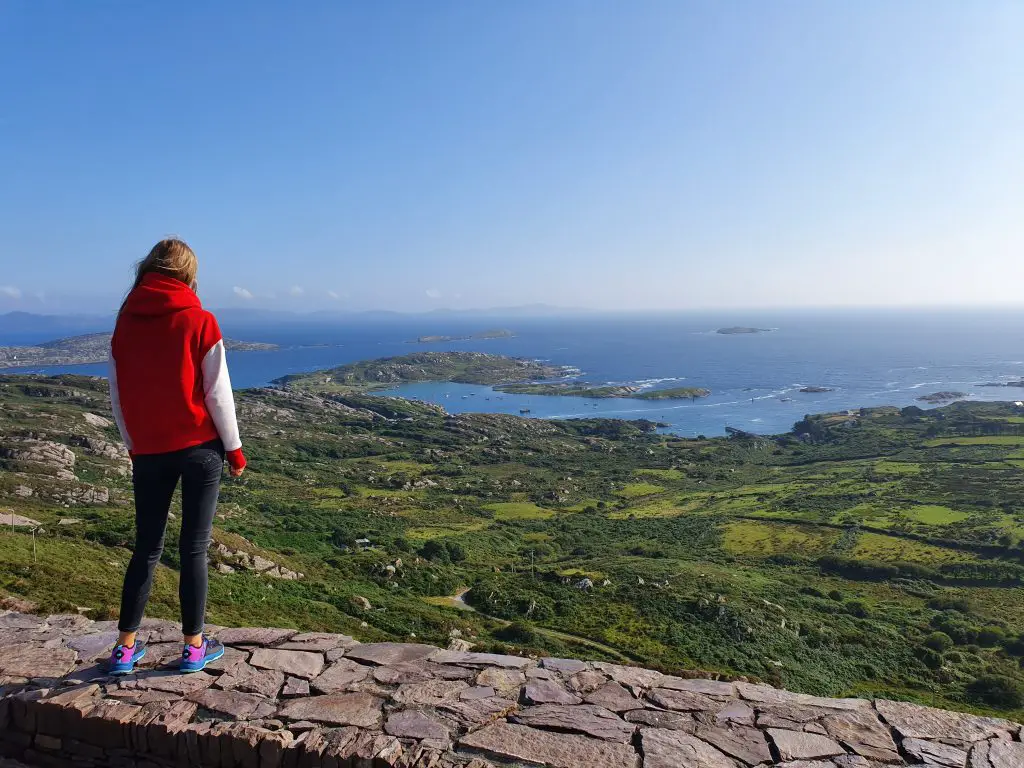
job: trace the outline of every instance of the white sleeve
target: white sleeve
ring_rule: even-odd
[[[108,354],[108,361],[109,371],[108,376],[111,405],[115,421],[126,448],[130,451],[132,450],[132,443],[125,424],[121,407],[117,379],[116,364],[111,350]]]
[[[226,451],[232,451],[242,447],[237,423],[232,389],[227,366],[225,349],[222,339],[211,348],[202,361],[202,372],[206,407],[211,416]]]

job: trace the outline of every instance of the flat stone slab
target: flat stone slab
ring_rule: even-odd
[[[818,734],[776,729],[768,729],[769,735],[783,761],[804,760],[826,758],[846,754],[846,750],[832,739]]]
[[[515,656],[485,653],[443,650],[431,655],[430,660],[436,663],[475,667],[485,667],[489,666],[522,670],[535,664],[531,659]]]
[[[643,768],[738,768],[738,764],[719,750],[694,736],[681,731],[644,728],[641,732],[641,741],[644,757]]]
[[[290,639],[298,633],[294,630],[278,628],[234,628],[222,630],[215,635],[224,645],[243,646],[270,646]]]
[[[0,677],[4,676],[30,678],[58,678],[70,673],[74,668],[79,655],[75,650],[67,647],[51,649],[44,648],[41,644],[29,643],[16,643],[0,649]]]
[[[514,715],[515,722],[537,728],[544,728],[579,733],[599,739],[626,743],[630,741],[636,729],[633,725],[625,722],[613,713],[603,708],[591,705],[568,706],[554,705],[541,705],[523,708]]]
[[[1020,728],[1006,719],[985,717],[931,708],[910,703],[880,700],[875,703],[878,714],[904,738],[941,739],[969,742],[981,741],[993,737],[1012,739],[1012,735]]]
[[[253,693],[269,698],[277,698],[285,681],[285,673],[275,669],[257,669],[246,664],[241,664],[230,673],[225,674],[218,678],[216,686],[224,690],[234,690],[242,692]]]
[[[254,667],[281,671],[293,676],[309,680],[318,676],[325,666],[325,660],[322,653],[301,651],[258,648],[253,651],[248,663]]]
[[[501,722],[493,724],[467,735],[460,740],[460,746],[504,760],[520,761],[555,768],[640,768],[640,757],[631,745],[604,742],[566,733],[539,732],[524,726]],[[665,768],[680,768],[675,765]]]
[[[280,717],[295,720],[306,720],[336,725],[347,725],[365,728],[377,728],[380,724],[384,699],[365,693],[341,693],[293,700],[284,704],[278,712]]]
[[[373,643],[356,646],[346,652],[346,657],[353,660],[379,665],[392,666],[404,662],[418,662],[438,652],[436,647],[415,644],[401,643]]]
[[[325,694],[338,693],[346,690],[355,683],[365,680],[374,668],[358,664],[348,658],[342,658],[332,664],[321,674],[312,680],[309,685],[316,692]]]
[[[430,740],[447,741],[450,737],[450,730],[439,721],[426,715],[418,710],[396,712],[388,717],[385,723],[384,729],[386,733],[401,738],[411,738],[419,740],[430,739]]]

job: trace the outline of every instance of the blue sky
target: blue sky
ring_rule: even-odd
[[[1021,303],[1024,257],[1024,6],[1018,2],[588,2],[158,3],[5,0],[0,7],[0,308],[55,312],[112,307],[130,279],[130,267],[159,237],[176,232],[191,242],[201,258],[200,293],[208,305],[316,309],[483,307],[538,302],[609,309],[832,305]]]

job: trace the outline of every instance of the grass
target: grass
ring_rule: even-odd
[[[648,475],[663,480],[676,481],[685,479],[686,475],[679,469],[655,469],[641,469],[637,471],[637,475]]]
[[[531,502],[505,502],[485,505],[485,508],[494,511],[496,520],[540,520],[552,518],[556,512],[552,510],[543,508]]]
[[[666,490],[661,486],[644,482],[628,483],[614,493],[619,496],[629,499],[659,494]]]
[[[782,553],[795,553],[810,555],[824,552],[835,538],[839,537],[839,531],[819,530],[791,525],[742,520],[728,523],[723,526],[723,549],[732,554],[762,557]]]
[[[940,547],[917,541],[871,532],[862,532],[859,536],[856,544],[850,554],[856,558],[889,562],[910,562],[933,566],[946,563],[975,561],[976,557],[971,553]]]
[[[875,463],[874,468],[876,472],[883,474],[908,475],[915,475],[920,473],[922,469],[920,463],[889,461],[882,460]]]
[[[1011,445],[1015,446],[1024,445],[1024,436],[1000,436],[982,436],[952,437],[936,438],[925,441],[924,445],[928,447],[938,447],[948,445],[964,446],[983,445],[993,445],[1004,446]]]
[[[920,505],[903,512],[904,515],[916,521],[930,525],[947,525],[964,520],[970,517],[968,513],[951,509],[945,506],[933,505]]]

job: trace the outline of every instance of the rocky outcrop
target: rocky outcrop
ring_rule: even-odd
[[[911,765],[1005,768],[1024,767],[1021,726],[1011,721],[940,710],[903,702],[822,698],[748,683],[684,678],[616,664],[452,651],[406,643],[359,644],[348,636],[281,629],[210,629],[228,646],[225,655],[202,673],[181,676],[175,670],[179,648],[176,625],[149,619],[142,628],[150,651],[133,676],[108,677],[100,663],[116,638],[116,625],[75,615],[44,618],[11,612],[0,614],[0,754],[35,765],[245,768],[396,766],[407,768],[490,768],[533,765],[560,768],[749,768],[773,765],[789,768],[874,768]]]
[[[224,543],[217,543],[214,548],[218,561],[214,566],[219,572],[227,574],[239,571],[254,571],[275,578],[290,580],[296,580],[304,578],[304,574],[290,569],[254,552],[249,552],[242,549],[232,549]]]

